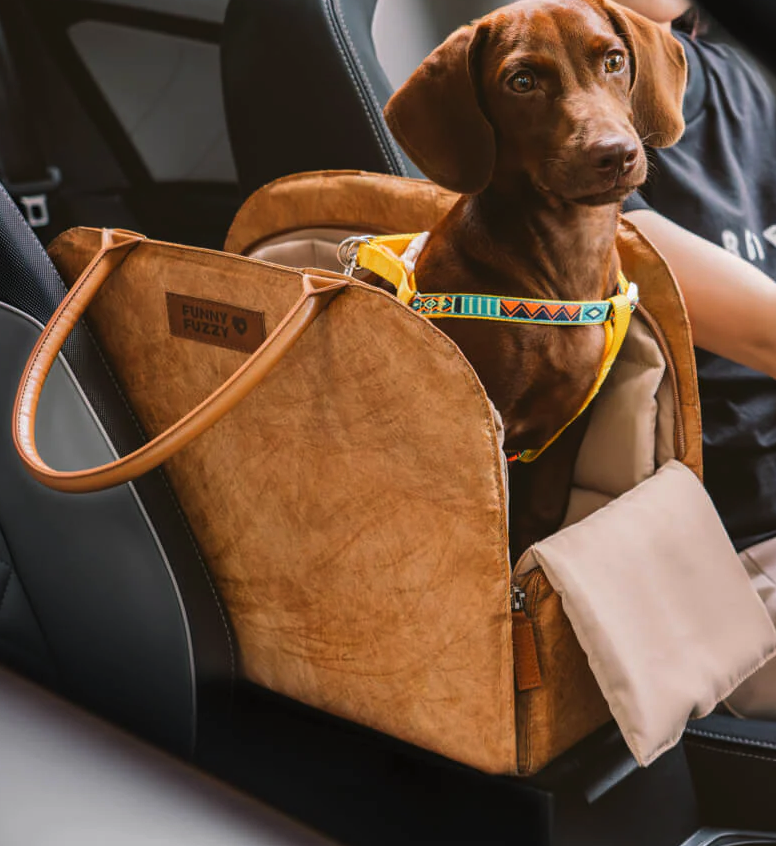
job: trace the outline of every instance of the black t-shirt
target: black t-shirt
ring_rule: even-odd
[[[675,147],[649,152],[653,167],[647,185],[625,202],[624,211],[649,207],[691,231],[741,256],[776,280],[776,96],[752,62],[728,46],[708,44],[677,34],[686,49],[690,76],[684,102],[686,133]],[[776,535],[776,380],[696,348],[704,433],[705,484],[738,549]]]

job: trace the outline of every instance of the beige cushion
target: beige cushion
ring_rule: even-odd
[[[770,661],[748,679],[725,701],[731,712],[741,717],[760,719],[776,720],[776,659]],[[772,619],[776,619],[776,537],[751,547],[739,555],[754,587]]]
[[[531,548],[518,563],[517,574],[541,566],[557,593],[600,687],[633,755],[644,766],[678,741],[688,719],[703,716],[776,652],[776,633],[765,608],[755,592],[701,483],[688,468],[672,460],[647,480],[594,513]]]
[[[572,489],[564,526],[577,522],[651,476],[657,468],[675,456],[674,443],[674,406],[671,381],[666,372],[665,361],[655,340],[638,315],[634,314],[624,343],[610,374],[590,410],[589,425],[576,462]]]
[[[337,258],[337,249],[340,242],[354,233],[350,230],[322,227],[295,230],[263,241],[249,250],[247,254],[253,258],[289,267],[300,268],[311,267],[338,272],[343,269]]]

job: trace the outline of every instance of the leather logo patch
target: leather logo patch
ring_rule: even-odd
[[[190,297],[174,293],[166,292],[170,333],[175,336],[252,354],[266,338],[266,332],[263,312],[249,310],[220,302]]]

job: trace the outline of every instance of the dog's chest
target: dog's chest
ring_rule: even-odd
[[[515,413],[527,418],[538,411],[548,426],[563,424],[583,402],[596,377],[604,349],[604,332],[602,326],[545,325],[541,323],[508,323],[483,317],[462,318],[436,318],[435,324],[456,343],[476,371],[487,393],[509,425]],[[435,256],[431,250],[417,262],[416,279],[419,291],[426,293],[477,294],[506,297],[513,296],[514,286],[491,284],[457,264],[451,256]]]

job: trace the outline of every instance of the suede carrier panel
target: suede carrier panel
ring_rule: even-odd
[[[247,679],[342,717],[359,722],[490,773],[532,772],[610,718],[572,631],[546,581],[536,588],[543,614],[536,624],[547,655],[568,658],[576,672],[554,681],[568,686],[562,710],[521,706],[515,697],[504,471],[493,409],[476,375],[456,346],[437,327],[382,291],[354,280],[334,301],[264,383],[226,417],[167,463],[166,469],[225,600],[239,641],[242,672]],[[163,431],[211,393],[245,361],[248,354],[171,335],[164,298],[175,293],[263,313],[268,335],[300,295],[303,272],[239,256],[145,241],[130,254],[95,300],[88,317],[149,437]],[[428,182],[355,172],[300,174],[267,186],[247,201],[230,230],[227,249],[261,255],[262,244],[271,244],[275,261],[282,257],[282,237],[302,234],[307,255],[329,233],[427,230],[452,206],[456,196]],[[700,425],[689,324],[677,286],[661,257],[634,227],[623,221],[618,242],[624,271],[639,284],[647,327],[656,332],[668,366],[657,391],[674,443],[646,449],[679,459],[700,476]],[[63,234],[50,251],[64,279],[72,284],[100,246],[100,232],[82,229]],[[555,696],[549,686],[530,692],[533,704]]]
[[[513,675],[503,471],[492,409],[471,367],[445,335],[384,292],[357,282],[340,294],[266,381],[233,411],[166,464],[167,473],[223,595],[239,642],[243,675],[255,683],[490,772],[516,771]],[[171,425],[224,381],[245,359],[247,354],[171,335],[165,305],[165,291],[263,312],[270,333],[301,294],[302,273],[215,252],[144,242],[116,270],[90,309],[89,319],[147,433],[152,436]],[[51,252],[66,280],[74,280],[99,246],[98,231],[76,230],[62,235]]]

